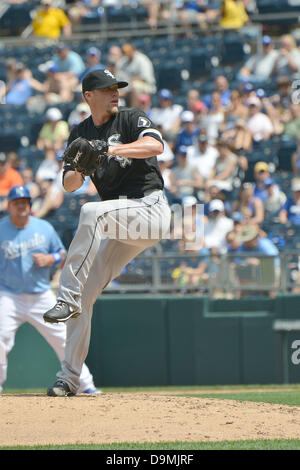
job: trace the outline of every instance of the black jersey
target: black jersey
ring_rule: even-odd
[[[125,196],[129,198],[138,198],[143,197],[146,191],[152,190],[163,189],[163,179],[159,169],[156,156],[143,159],[139,159],[116,156],[109,156],[101,167],[98,168],[91,178],[102,200],[116,199],[120,196]],[[143,111],[136,108],[120,107],[118,113],[114,115],[104,124],[100,126],[95,126],[91,116],[78,125],[72,130],[68,141],[68,145],[78,137],[83,137],[89,140],[98,139],[103,139],[110,145],[119,145],[133,142],[144,136],[151,136],[162,142],[162,138],[160,133]],[[65,172],[71,168],[65,167]]]

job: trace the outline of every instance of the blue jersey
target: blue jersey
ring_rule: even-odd
[[[42,292],[50,288],[50,281],[51,267],[38,267],[34,262],[32,254],[37,253],[42,253],[47,254],[60,251],[66,251],[59,237],[53,227],[47,221],[33,217],[31,217],[27,226],[21,229],[15,227],[10,221],[10,216],[7,216],[0,220],[0,290],[8,291],[15,294],[26,293],[35,293]]]

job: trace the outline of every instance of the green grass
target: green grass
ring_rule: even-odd
[[[277,440],[255,440],[233,441],[209,442],[180,442],[148,443],[144,444],[136,443],[128,443],[104,445],[75,445],[53,446],[41,446],[31,447],[27,446],[13,447],[1,447],[0,450],[109,450],[113,451],[124,450],[185,450],[193,451],[200,450],[300,450],[300,440],[296,439],[279,439]]]
[[[160,391],[164,392],[173,391],[192,391],[219,390],[217,391],[225,390],[235,390],[264,389],[266,390],[274,388],[279,389],[294,389],[300,391],[300,384],[268,384],[266,385],[255,384],[251,385],[220,385],[204,386],[200,385],[182,386],[167,386],[139,387],[113,387],[115,388],[107,387],[99,387],[103,392],[110,393],[116,393],[153,392]],[[46,388],[42,389],[4,389],[4,393],[14,394],[17,393],[46,393]]]
[[[274,391],[254,392],[229,393],[189,394],[185,394],[180,396],[188,396],[192,398],[206,398],[225,399],[243,401],[261,402],[275,404],[287,405],[296,406],[300,406],[300,394],[298,390],[293,391]]]

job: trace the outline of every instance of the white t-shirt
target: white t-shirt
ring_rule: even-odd
[[[174,104],[167,108],[153,108],[150,113],[149,117],[155,125],[163,127],[162,128],[164,132],[171,130],[174,124],[179,117],[183,109],[182,105]]]
[[[263,113],[259,112],[253,116],[249,118],[248,117],[247,123],[248,127],[252,134],[254,141],[258,141],[262,140],[265,132],[271,132],[271,134],[274,130],[272,123],[269,117]]]
[[[264,54],[260,53],[256,54],[247,61],[245,65],[250,71],[251,74],[263,79],[268,79],[272,72],[276,59],[278,56],[278,50],[271,50],[268,54]]]
[[[221,215],[215,219],[210,219],[204,227],[204,239],[205,247],[209,249],[214,247],[219,249],[222,253],[226,251],[226,235],[229,231],[233,230],[234,225],[232,220],[225,216]]]
[[[205,153],[201,154],[197,143],[195,146],[188,147],[187,152],[187,160],[191,165],[195,166],[203,178],[206,179],[209,175],[214,167],[214,166],[219,155],[219,153],[216,148],[208,145]]]

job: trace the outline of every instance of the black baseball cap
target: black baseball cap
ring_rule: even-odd
[[[129,85],[124,81],[118,81],[112,73],[109,70],[105,69],[103,70],[97,70],[89,72],[84,78],[82,82],[82,92],[95,90],[96,89],[106,88],[114,85],[118,85],[118,88],[123,88]]]

